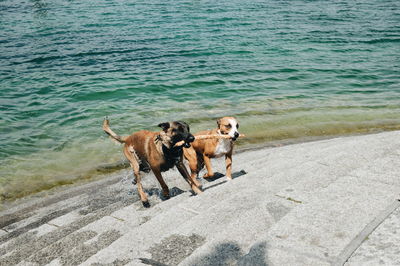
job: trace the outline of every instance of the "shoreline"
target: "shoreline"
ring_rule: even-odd
[[[115,163],[103,164],[98,166],[82,177],[78,177],[74,179],[66,180],[63,182],[61,181],[47,189],[43,189],[39,191],[35,191],[24,195],[7,199],[0,202],[0,212],[4,211],[15,206],[30,200],[38,198],[39,200],[44,197],[58,193],[81,186],[85,186],[98,181],[104,181],[124,169],[128,169],[129,165],[126,160],[121,160]],[[385,132],[389,132],[398,131],[398,129],[390,130],[383,130],[373,129],[369,132],[356,132],[342,135],[328,135],[312,136],[271,141],[267,142],[239,145],[234,149],[234,154],[239,154],[244,152],[248,152],[260,150],[268,148],[273,148],[299,144],[339,138],[377,134]]]

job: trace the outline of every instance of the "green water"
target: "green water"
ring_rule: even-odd
[[[120,147],[110,142],[102,133],[101,124],[104,116],[109,116],[113,130],[123,135],[141,129],[159,130],[154,125],[169,120],[184,120],[190,123],[193,132],[214,127],[216,118],[227,115],[239,118],[241,132],[248,136],[238,143],[243,146],[315,136],[340,135],[400,129],[400,2],[379,0],[343,1],[183,1],[151,1],[46,1],[42,0],[20,1],[1,0],[0,7],[0,200],[12,199],[55,186],[95,177],[100,173],[97,168],[102,165],[115,163],[123,159]]]

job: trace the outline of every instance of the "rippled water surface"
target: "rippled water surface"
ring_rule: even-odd
[[[121,1],[0,0],[0,200],[10,199],[98,174],[97,166],[119,161],[123,158],[120,147],[111,143],[103,134],[101,127],[103,116],[110,116],[112,129],[124,135],[139,129],[155,130],[158,123],[170,120],[185,120],[191,124],[192,131],[214,127],[216,118],[227,115],[234,115],[239,119],[242,132],[248,136],[239,143],[245,145],[313,136],[338,135],[400,129],[400,2],[396,0],[324,1],[279,1],[267,0],[193,1],[177,0]]]

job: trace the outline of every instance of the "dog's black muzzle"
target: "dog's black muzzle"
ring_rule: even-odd
[[[187,138],[186,137],[184,146],[185,148],[189,148],[191,147],[190,143],[194,142],[195,138],[192,134],[189,134]]]
[[[234,135],[235,136],[231,139],[234,141],[240,136],[238,132],[235,132]]]

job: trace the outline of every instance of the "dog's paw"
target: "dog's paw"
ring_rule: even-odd
[[[148,200],[144,201],[142,201],[143,207],[146,208],[150,208],[150,204]]]
[[[170,195],[168,194],[163,194],[163,196],[162,200],[166,200],[170,199]]]
[[[203,176],[204,179],[209,179],[214,177],[214,174],[210,175],[212,174],[205,173]]]
[[[193,183],[195,186],[200,188],[201,186],[202,188],[202,185],[198,180],[194,179],[193,178]]]

